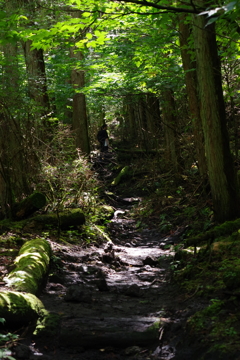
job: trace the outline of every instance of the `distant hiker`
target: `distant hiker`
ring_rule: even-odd
[[[100,144],[100,151],[103,152],[107,152],[108,150],[109,143],[109,139],[107,129],[107,124],[103,124],[97,135],[97,138]]]

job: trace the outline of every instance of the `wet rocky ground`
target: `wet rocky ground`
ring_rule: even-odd
[[[125,359],[192,359],[189,349],[183,356],[181,346],[184,336],[184,330],[186,319],[203,305],[185,297],[179,289],[177,284],[171,282],[171,264],[174,254],[172,243],[177,239],[173,236],[164,238],[156,229],[146,228],[138,230],[134,221],[128,218],[128,212],[122,208],[115,211],[114,217],[108,225],[111,240],[102,245],[92,245],[86,248],[76,245],[64,245],[51,241],[52,248],[54,253],[54,266],[49,275],[46,286],[39,297],[48,311],[59,316],[60,320],[57,333],[38,336],[27,336],[17,348],[14,356],[18,359],[62,360]]]
[[[107,241],[100,245],[96,243],[88,246],[64,244],[60,244],[49,239],[53,250],[53,264],[46,285],[39,296],[46,309],[56,316],[59,321],[56,332],[42,333],[38,336],[32,336],[33,328],[23,329],[21,343],[17,346],[13,355],[16,359],[35,360],[114,360],[131,359],[145,360],[149,359],[168,360],[172,359],[179,360],[198,359],[198,347],[196,343],[191,346],[186,338],[185,326],[188,318],[206,304],[181,292],[180,287],[172,279],[171,267],[174,256],[174,245],[180,243],[179,231],[165,237],[154,227],[147,225],[139,228],[135,221],[129,216],[129,210],[134,202],[140,200],[134,197],[126,198],[115,196],[114,201],[115,214],[113,218],[108,224],[108,230],[111,241]],[[107,178],[108,173],[103,163],[101,176]]]

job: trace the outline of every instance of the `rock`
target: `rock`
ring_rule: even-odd
[[[50,274],[48,278],[49,278],[49,282],[54,283],[60,284],[64,284],[65,278],[64,280],[64,276],[62,273],[61,275],[59,274],[53,273],[55,274]]]
[[[65,289],[65,288],[62,284],[58,283],[49,283],[48,286],[48,290],[57,291]]]
[[[107,253],[113,250],[113,244],[110,240],[106,245],[104,249],[104,252]]]
[[[153,257],[148,256],[143,260],[143,264],[146,265],[148,265],[153,266],[158,264],[158,260],[151,258]]]
[[[18,344],[14,350],[14,356],[15,356],[19,359],[25,359],[23,360],[29,359],[31,351],[30,351],[29,347],[23,344],[19,344],[19,346]]]
[[[86,291],[83,286],[77,285],[71,285],[67,290],[65,297],[64,295],[64,300],[68,302],[77,302],[90,303],[92,302],[92,298],[91,294]]]
[[[97,287],[99,291],[109,291],[109,289],[105,278],[100,278],[102,279],[97,279],[96,282]]]
[[[102,260],[105,264],[106,263],[110,264],[114,261],[115,257],[114,251],[113,251],[106,253],[102,255]]]
[[[141,290],[140,288],[137,284],[134,284],[130,285],[124,293],[126,293],[124,294],[132,297],[139,297],[142,295],[140,294]]]
[[[141,349],[139,346],[132,346],[125,349],[125,354],[128,355],[134,355],[140,353]]]

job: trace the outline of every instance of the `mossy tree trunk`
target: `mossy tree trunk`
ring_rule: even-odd
[[[22,291],[33,294],[35,295],[39,290],[40,285],[41,286],[45,276],[47,275],[49,267],[51,255],[51,247],[49,243],[44,239],[38,238],[26,242],[21,248],[19,252],[18,257],[14,260],[15,267],[4,279],[9,287],[13,290]]]
[[[50,229],[54,227],[65,230],[73,228],[77,228],[85,223],[85,217],[81,209],[73,209],[66,212],[61,212],[57,214],[56,213],[39,215],[29,219],[29,223],[32,224],[38,228],[39,227],[42,229],[46,228]],[[26,223],[26,226],[28,226],[28,223]]]
[[[15,204],[13,207],[12,215],[15,220],[19,220],[27,217],[31,215],[38,210],[42,208],[46,205],[46,198],[44,194],[37,192],[35,192],[31,194],[31,195],[20,202]]]
[[[199,85],[200,107],[200,111],[202,120],[209,177],[216,220],[220,222],[236,218],[239,214],[239,195],[236,176],[234,169],[233,161],[230,150],[226,123],[226,119],[221,78],[221,71],[217,48],[215,29],[214,23],[206,27],[206,20],[204,16],[193,16],[193,25],[194,43],[196,51],[198,84]],[[202,1],[197,1],[200,6],[204,5]]]
[[[42,303],[36,296],[40,289],[48,273],[51,255],[51,246],[45,239],[38,238],[26,242],[20,249],[17,257],[14,262],[15,268],[3,279],[11,291],[4,291],[0,292],[0,316],[6,320],[7,325],[19,326],[35,320],[39,317],[42,317],[48,315]]]

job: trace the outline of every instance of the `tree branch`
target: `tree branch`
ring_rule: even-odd
[[[160,5],[150,1],[142,0],[120,0],[122,1],[116,0],[110,0],[114,2],[131,3],[148,7],[152,7],[161,10],[166,10],[171,12],[180,13],[192,13],[196,14],[200,13],[203,9],[204,8],[199,8],[197,9],[194,5],[192,1],[191,0],[191,4],[192,8],[182,8],[178,7],[166,6]]]

